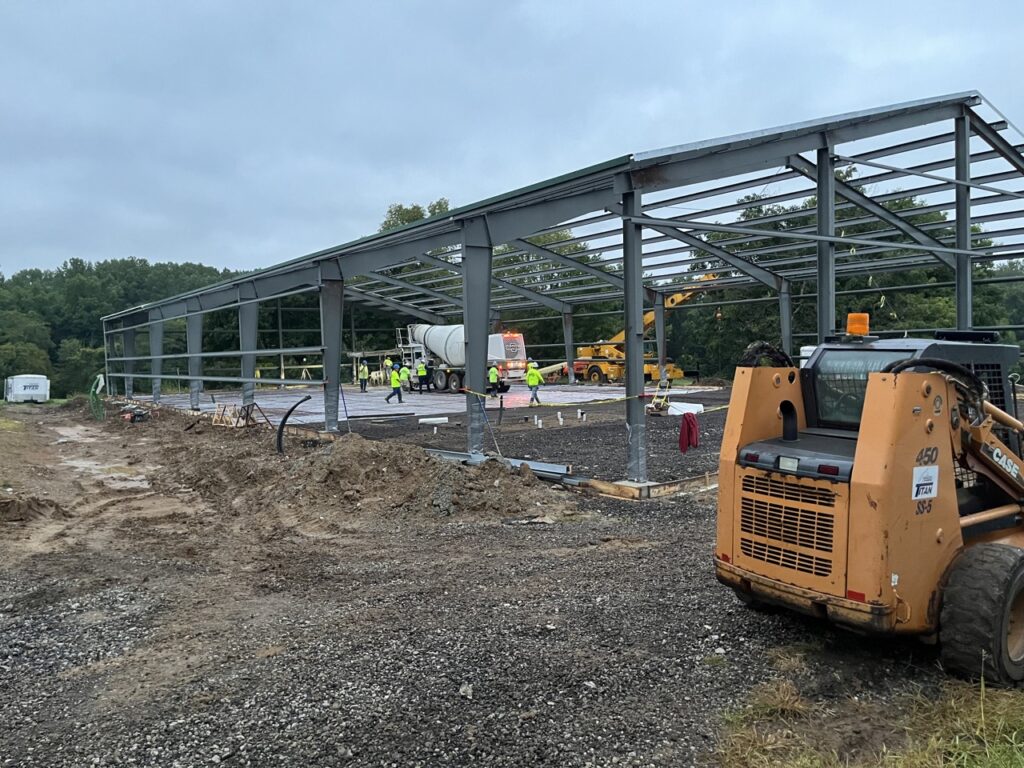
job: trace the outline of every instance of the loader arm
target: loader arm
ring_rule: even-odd
[[[1019,456],[996,435],[995,428],[996,423],[1020,433],[1024,431],[1024,424],[990,403],[985,401],[983,417],[960,432],[961,440],[960,463],[969,469],[987,477],[1017,502],[1024,502],[1024,470]]]
[[[670,309],[689,300],[695,296],[697,291],[692,290],[671,294],[664,297],[664,305],[666,309]],[[655,323],[656,313],[653,309],[644,313],[643,318],[643,331],[645,335]],[[625,328],[606,341],[600,343],[612,345],[624,343],[626,335]],[[718,276],[714,274],[706,274],[697,279],[702,281],[714,279]]]

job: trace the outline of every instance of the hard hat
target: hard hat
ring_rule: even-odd
[[[537,368],[539,367],[537,363],[532,361],[531,360],[528,367],[533,368]]]
[[[392,365],[392,368],[395,370],[399,370],[400,368],[399,364],[396,363]]]

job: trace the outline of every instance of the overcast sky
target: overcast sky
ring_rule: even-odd
[[[8,275],[27,266],[53,268],[72,256],[93,260],[133,256],[251,270],[374,232],[391,202],[422,203],[444,196],[459,205],[627,153],[934,95],[978,89],[1018,125],[1024,126],[1020,52],[1021,10],[1018,2],[689,2],[427,1],[313,2],[141,2],[0,0],[0,272]]]

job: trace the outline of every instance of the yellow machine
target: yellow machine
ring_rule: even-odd
[[[602,341],[593,346],[581,346],[578,350],[578,355],[573,364],[574,373],[578,379],[596,383],[605,383],[625,380],[625,329],[606,341]],[[644,371],[645,381],[657,381],[661,379],[657,358],[645,356]],[[690,299],[695,295],[696,291],[674,293],[664,298],[664,307],[669,309]],[[667,358],[665,374],[669,381],[685,377],[685,371]],[[656,314],[653,310],[645,313],[643,317],[643,328],[645,334],[655,323]],[[706,275],[699,278],[703,280],[713,279],[716,275]]]
[[[1010,373],[1020,354],[1016,346],[994,344],[997,334],[944,332],[935,339],[878,340],[867,335],[867,316],[854,316],[846,337],[818,346],[804,368],[796,368],[779,352],[769,367],[758,367],[758,351],[737,370],[720,455],[720,489],[715,557],[716,576],[751,607],[781,606],[816,616],[860,632],[918,635],[940,643],[942,665],[960,674],[1005,683],[1024,680],[1024,474],[1020,452],[1023,424],[1018,420]]]

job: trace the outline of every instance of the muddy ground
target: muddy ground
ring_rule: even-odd
[[[144,423],[93,422],[84,410],[12,405],[0,411],[0,766],[362,765],[627,766],[713,764],[722,714],[744,705],[749,690],[792,670],[795,655],[808,693],[822,700],[885,702],[898,692],[937,680],[934,652],[919,644],[868,642],[799,618],[750,612],[715,583],[712,573],[713,498],[681,498],[639,504],[583,495],[493,467],[473,472],[427,459],[413,443],[464,447],[461,427],[433,430],[402,422],[356,424],[357,436],[325,449],[289,439],[287,457],[276,456],[270,431],[221,429],[168,414]],[[497,437],[505,454],[573,463],[582,474],[621,477],[624,426],[612,412],[554,430],[503,422]],[[677,419],[650,419],[651,476],[662,480],[713,470],[723,416],[701,418],[703,446],[681,457],[674,449]],[[841,723],[829,737],[850,754],[876,747],[884,727],[873,717]]]

